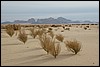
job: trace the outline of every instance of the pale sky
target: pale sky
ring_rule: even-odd
[[[31,18],[39,19],[43,18],[47,18],[51,17],[55,18],[59,17],[63,17],[67,19],[74,20],[79,20],[83,21],[87,20],[94,21],[99,21],[99,1],[1,1],[1,22],[6,21],[22,20],[27,20]]]

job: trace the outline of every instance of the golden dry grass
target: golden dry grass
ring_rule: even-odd
[[[34,38],[38,35],[38,31],[33,27],[34,28],[30,28],[30,33],[31,31],[30,35]]]
[[[6,28],[6,32],[11,38],[13,36],[14,32],[14,30],[12,26],[11,25],[7,25]]]
[[[64,38],[64,36],[60,34],[57,34],[56,37],[56,39],[62,42],[63,42]]]
[[[72,41],[66,41],[64,42],[68,50],[69,50],[76,54],[79,52],[81,48],[81,44],[76,40]]]
[[[25,30],[20,30],[19,32],[18,39],[25,44],[27,40],[27,36],[25,32]]]
[[[49,34],[52,38],[55,36],[53,31],[50,31]]]
[[[49,51],[52,56],[54,56],[55,59],[56,57],[57,56],[58,56],[61,50],[60,44],[55,45],[57,44],[55,44],[55,40],[52,40],[49,47]]]
[[[37,31],[37,35],[40,37],[42,37],[43,33],[45,33],[45,30],[43,28],[39,28]]]
[[[42,34],[44,35],[41,37],[39,37],[40,43],[41,43],[41,47],[47,52],[47,55],[49,53],[49,49],[50,43],[51,41],[49,37],[48,38],[46,34]]]

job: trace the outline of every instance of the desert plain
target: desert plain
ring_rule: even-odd
[[[60,42],[61,50],[60,54],[55,58],[51,55],[49,54],[47,55],[45,51],[41,48],[39,39],[38,38],[37,36],[35,39],[30,36],[30,31],[27,29],[30,27],[26,27],[25,30],[26,34],[27,32],[28,39],[26,43],[25,44],[18,40],[16,35],[15,34],[11,37],[6,33],[5,29],[1,29],[1,66],[99,66],[99,26],[98,24],[96,25],[89,25],[89,29],[85,30],[84,27],[88,25],[81,25],[83,27],[80,27],[80,25],[73,25],[70,27],[69,26],[70,30],[64,30],[63,27],[51,27],[53,32],[54,32],[55,36],[57,34],[62,34],[64,37],[64,41],[68,40],[72,40],[75,39],[80,42],[82,47],[81,48],[80,53],[79,51],[76,55],[69,51],[67,49],[64,43],[65,42]]]

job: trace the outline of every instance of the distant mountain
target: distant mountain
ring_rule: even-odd
[[[35,19],[33,18],[29,19],[28,19],[27,23],[35,23]]]
[[[37,24],[64,24],[77,23],[94,23],[96,22],[86,21],[74,21],[61,17],[57,17],[59,18],[55,19],[51,17],[49,18],[41,19],[37,19],[37,20],[36,22],[34,18],[31,18],[26,21],[22,20],[16,20],[12,22],[8,21],[4,22],[1,23],[3,24],[17,24],[24,23]]]
[[[49,24],[52,23],[50,24],[54,23],[52,24],[58,23],[57,20],[51,17],[49,18],[43,19],[39,19],[38,18],[37,23],[44,24]]]

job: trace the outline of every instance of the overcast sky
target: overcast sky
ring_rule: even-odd
[[[82,20],[82,21],[86,20],[95,21],[99,21],[99,1],[1,1],[1,22],[6,21],[22,20],[27,20],[31,18],[36,18],[34,19],[43,18],[47,18],[51,17],[55,18],[59,17],[63,17],[67,19],[76,20]]]

